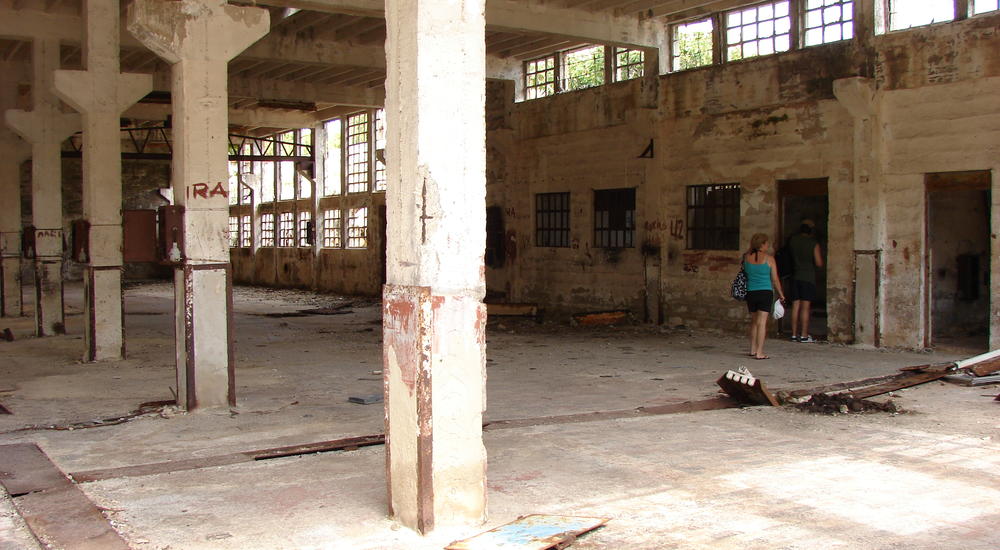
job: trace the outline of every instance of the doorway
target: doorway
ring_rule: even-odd
[[[785,245],[793,234],[798,233],[803,220],[812,220],[814,224],[814,236],[819,243],[825,261],[827,257],[829,207],[828,190],[828,180],[824,178],[811,179],[783,180],[778,181],[778,203],[780,207],[778,225],[778,234],[781,238],[775,244],[775,248]],[[826,339],[828,332],[827,301],[827,268],[819,268],[816,273],[816,299],[811,305],[812,314],[810,319],[809,334],[818,339]],[[778,324],[779,334],[791,334],[791,322],[790,315],[781,319]],[[790,288],[791,276],[782,279],[783,287]]]
[[[926,291],[925,300],[926,312],[925,346],[930,347],[942,347],[980,351],[988,349],[990,293],[990,194],[991,176],[989,170],[963,172],[931,173],[925,175],[926,195],[926,234],[925,263]]]

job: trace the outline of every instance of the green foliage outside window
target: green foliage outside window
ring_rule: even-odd
[[[604,85],[604,46],[594,46],[586,48],[568,52],[563,55],[563,69],[562,73],[563,85],[562,90],[569,91]]]
[[[711,31],[698,31],[689,33],[678,33],[675,39],[675,51],[674,70],[684,70],[712,64],[713,36]],[[734,59],[731,54],[730,59]]]

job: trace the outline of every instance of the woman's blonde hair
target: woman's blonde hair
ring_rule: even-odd
[[[768,242],[769,238],[767,234],[761,233],[757,233],[752,236],[750,243],[749,253],[758,252],[762,246]]]

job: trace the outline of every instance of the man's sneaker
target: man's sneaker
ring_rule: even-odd
[[[801,343],[813,343],[817,341],[810,336],[803,336],[805,337],[800,337],[798,341]]]
[[[797,336],[794,335],[790,338],[792,342],[799,342],[800,338]]]

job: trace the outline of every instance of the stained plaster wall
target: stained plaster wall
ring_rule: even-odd
[[[984,169],[997,171],[1000,144],[999,15],[993,15],[876,37],[870,44],[841,43],[659,77],[656,109],[648,109],[649,83],[641,80],[516,104],[488,101],[488,204],[504,207],[508,244],[507,265],[487,272],[489,290],[514,302],[534,302],[555,311],[581,311],[623,307],[644,318],[645,263],[657,262],[662,318],[670,325],[735,329],[745,326],[744,306],[728,298],[728,285],[737,268],[740,251],[702,251],[685,249],[685,186],[714,183],[741,183],[741,250],[756,231],[774,235],[778,228],[777,181],[827,177],[829,194],[828,317],[830,340],[853,341],[853,245],[884,230],[881,299],[882,346],[918,348],[924,346],[925,316],[923,301],[924,172]],[[884,190],[884,228],[858,226],[872,235],[855,235],[853,202],[868,196],[864,189],[854,192],[854,120],[832,93],[834,79],[874,76],[875,169],[866,185]],[[637,187],[636,247],[615,253],[593,247],[593,189]],[[571,248],[533,247],[535,193],[571,190]],[[993,346],[997,346],[1000,305],[992,304]],[[651,138],[655,140],[655,159],[637,159]],[[510,96],[510,87],[492,86],[487,94]],[[993,208],[992,233],[998,233],[998,218]],[[994,235],[992,257],[1000,252]]]

